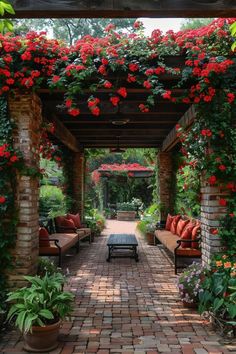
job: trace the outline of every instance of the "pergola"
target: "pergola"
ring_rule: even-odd
[[[142,113],[138,108],[138,103],[145,101],[148,91],[134,85],[127,89],[128,97],[115,108],[106,98],[109,91],[100,89],[96,92],[97,97],[101,99],[101,114],[98,118],[91,114],[86,105],[86,94],[80,103],[81,113],[79,119],[74,119],[59,107],[63,102],[63,91],[58,90],[51,93],[47,88],[38,90],[34,93],[30,92],[18,92],[13,96],[9,96],[9,111],[18,128],[14,133],[15,144],[22,152],[28,166],[38,166],[39,157],[35,152],[39,143],[39,136],[35,133],[40,130],[42,121],[55,123],[56,128],[52,138],[65,145],[69,150],[73,161],[71,178],[74,186],[74,196],[77,202],[76,208],[83,216],[85,167],[84,148],[116,147],[118,138],[120,147],[155,147],[159,149],[157,157],[158,162],[159,196],[160,201],[165,207],[160,218],[165,219],[166,212],[172,210],[172,197],[170,187],[173,176],[173,152],[179,141],[175,128],[176,122],[190,127],[194,120],[195,114],[194,106],[184,103],[173,103],[160,97],[156,99],[155,106],[146,113]],[[107,1],[91,2],[79,1],[73,6],[71,1],[66,7],[58,1],[56,8],[47,1],[38,3],[29,1],[14,1],[18,17],[40,17],[83,16],[91,17],[98,16],[115,17],[120,16],[125,17],[141,15],[178,16],[219,16],[236,15],[236,5],[231,1],[203,1],[197,0],[161,1],[145,1],[140,5],[133,1]],[[11,284],[19,286],[22,281],[22,275],[35,273],[38,254],[38,179],[29,175],[22,175],[17,178],[17,204],[19,212],[16,247],[14,251],[15,268],[10,277]],[[201,192],[203,196],[201,200],[202,248],[202,259],[205,264],[209,263],[211,256],[221,249],[221,240],[211,233],[211,229],[219,224],[220,217],[225,214],[225,208],[214,203],[223,192],[202,180]],[[166,62],[169,67],[183,67],[185,58],[181,56],[166,57]],[[161,77],[166,89],[173,87],[177,81],[173,75],[166,74]],[[183,89],[173,89],[175,97],[182,96]]]

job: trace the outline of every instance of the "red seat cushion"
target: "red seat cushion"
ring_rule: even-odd
[[[74,215],[75,214],[72,214],[68,213],[67,215],[67,219],[71,219],[73,221],[76,228],[81,228],[81,221],[80,214],[78,213]]]
[[[39,229],[39,247],[49,247],[50,245],[49,238],[49,234],[46,228],[42,227],[40,228]]]
[[[174,216],[174,218],[171,224],[170,231],[174,234],[176,234],[177,225],[181,217],[181,215],[178,215]]]
[[[180,219],[178,222],[176,230],[176,234],[179,236],[181,236],[181,234],[186,225],[188,224],[190,220],[186,220]]]
[[[172,215],[168,214],[165,227],[165,230],[170,230],[172,222],[175,216],[170,216]]]
[[[200,230],[200,226],[198,223],[192,230],[192,240],[196,240],[194,239],[198,238]],[[191,245],[192,248],[198,249],[199,247],[199,243],[197,242],[192,242]]]
[[[195,226],[196,225],[191,222],[189,222],[183,230],[181,235],[181,239],[192,239],[192,231]],[[191,247],[191,243],[187,242],[181,242],[181,247],[184,248],[189,248]]]

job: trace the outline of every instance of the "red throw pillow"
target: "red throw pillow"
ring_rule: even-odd
[[[73,221],[76,228],[81,228],[81,222],[80,215],[78,212],[76,215],[72,214],[67,214],[67,219],[71,219]]]
[[[170,231],[174,234],[176,234],[177,225],[181,217],[181,215],[176,215],[173,220],[171,226]]]
[[[58,228],[60,229],[60,227],[62,228],[66,228],[66,230],[62,230],[62,231],[69,232],[75,232],[75,230],[76,228],[74,223],[72,219],[67,219],[67,218],[63,216],[59,216],[55,218],[55,221]]]
[[[50,245],[49,238],[49,234],[46,228],[42,227],[40,228],[39,229],[39,246],[42,247],[49,247]]]
[[[182,232],[181,236],[181,240],[184,239],[192,239],[192,231],[195,226],[192,222],[189,222],[186,226]],[[191,248],[191,243],[187,242],[181,242],[181,247],[184,248]]]
[[[181,234],[186,225],[188,224],[190,220],[186,220],[180,219],[177,225],[176,232],[177,235],[180,236],[181,236]]]
[[[198,238],[200,229],[200,225],[198,223],[192,230],[192,240],[196,240],[194,239]],[[192,248],[198,249],[199,247],[199,243],[197,242],[192,242],[191,245]]]
[[[166,230],[170,230],[172,222],[174,218],[174,216],[172,216],[169,214],[168,214],[165,227]]]

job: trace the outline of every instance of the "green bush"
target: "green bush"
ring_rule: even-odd
[[[148,232],[154,232],[156,228],[156,225],[159,220],[160,211],[160,207],[159,205],[155,203],[148,207],[144,212],[139,223],[137,225],[137,229],[144,235]]]
[[[40,216],[51,217],[49,218],[54,217],[58,215],[62,215],[66,213],[68,209],[66,199],[61,189],[55,186],[44,185],[46,186],[41,186],[40,190],[39,207],[39,212]]]

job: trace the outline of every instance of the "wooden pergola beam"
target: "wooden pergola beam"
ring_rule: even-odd
[[[81,150],[78,142],[76,138],[65,126],[61,121],[54,116],[54,117],[45,120],[47,121],[54,124],[55,130],[52,134],[69,149],[75,152],[80,152]]]
[[[213,1],[205,0],[145,0],[141,1],[133,0],[76,0],[64,1],[43,0],[39,1],[31,0],[14,0],[13,2],[16,12],[16,17],[21,18],[38,18],[65,17],[104,18],[116,18],[120,17],[124,18],[149,17],[220,17],[232,17],[236,16],[236,6],[233,0],[217,0]]]
[[[169,151],[179,142],[179,138],[177,135],[176,128],[174,127],[167,136],[163,142],[161,151],[162,150],[163,152],[167,152]],[[193,122],[196,114],[193,104],[185,113],[179,121],[178,124],[182,125],[180,126],[189,127]]]

